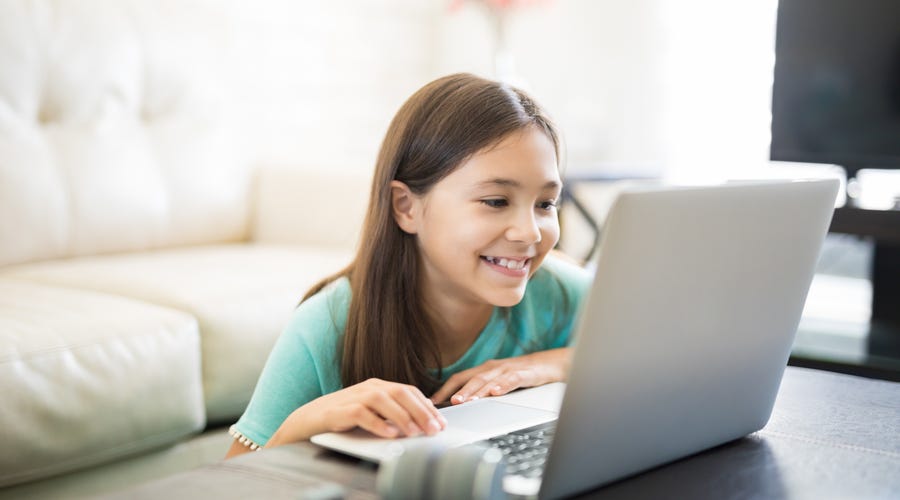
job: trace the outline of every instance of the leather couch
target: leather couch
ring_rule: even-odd
[[[367,198],[369,178],[290,168],[264,168],[253,164],[254,151],[241,150],[240,126],[229,115],[220,68],[227,63],[227,33],[208,33],[208,16],[216,16],[215,5],[188,9],[183,2],[127,1],[89,2],[11,1],[0,2],[0,395],[0,488],[181,446],[210,428],[219,431],[217,459],[226,452],[227,437],[222,430],[243,412],[271,346],[305,290],[319,278],[344,266],[351,256]]]

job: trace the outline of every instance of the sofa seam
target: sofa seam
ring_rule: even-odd
[[[92,342],[71,344],[62,346],[50,347],[43,349],[31,351],[21,356],[17,356],[0,357],[0,365],[6,364],[10,362],[21,361],[28,361],[55,353],[66,351],[80,350],[101,345],[108,343],[108,341],[102,340],[97,340]],[[130,340],[159,335],[157,331],[148,333],[113,337],[114,340]],[[199,321],[191,315],[194,325],[198,327],[194,329],[195,337],[199,342]]]
[[[177,303],[169,303],[139,296],[130,295],[119,292],[96,288],[86,288],[82,285],[78,285],[71,283],[54,281],[45,277],[32,277],[13,274],[0,274],[0,278],[7,280],[12,280],[33,285],[42,286],[99,295],[109,298],[133,302],[137,305],[141,305],[163,309],[172,313],[181,313],[191,317],[197,319],[194,313],[188,309],[191,304]]]
[[[6,487],[25,483],[47,477],[51,477],[109,463],[116,458],[126,458],[131,454],[150,450],[154,446],[146,447],[141,446],[149,442],[158,444],[162,448],[175,442],[165,438],[170,437],[186,437],[200,433],[203,427],[197,428],[192,424],[189,430],[170,431],[154,434],[126,444],[104,448],[97,452],[76,458],[72,458],[36,469],[30,469],[24,472],[8,475],[0,475],[0,487]],[[88,461],[88,465],[78,466],[78,462]]]

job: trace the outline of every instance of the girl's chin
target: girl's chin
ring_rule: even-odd
[[[520,291],[518,290],[505,293],[497,293],[491,294],[488,298],[488,302],[497,307],[512,307],[520,303],[524,296],[524,288]]]

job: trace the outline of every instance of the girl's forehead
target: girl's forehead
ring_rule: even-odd
[[[555,145],[546,134],[532,126],[505,138],[493,147],[474,154],[444,179],[470,185],[494,184],[515,187],[535,186],[544,187],[549,184],[559,185],[560,179]]]

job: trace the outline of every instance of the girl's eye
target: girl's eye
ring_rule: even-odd
[[[484,204],[490,207],[495,208],[501,208],[507,206],[508,204],[507,200],[503,199],[488,199],[484,200],[481,200]]]
[[[542,209],[542,210],[546,210],[548,211],[553,209],[557,206],[555,201],[545,201],[538,204],[538,207]]]

